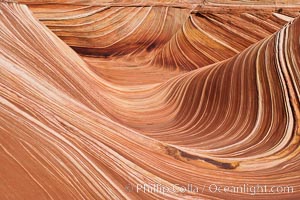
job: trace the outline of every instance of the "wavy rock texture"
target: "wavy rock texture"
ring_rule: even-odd
[[[156,6],[95,6],[48,4],[36,1],[27,1],[29,5],[0,2],[0,64],[1,70],[0,109],[0,150],[0,189],[1,199],[250,199],[300,199],[300,28],[299,7],[284,7],[280,10],[271,6],[253,8],[248,6],[240,7],[228,6],[221,9],[215,3],[196,5],[195,1],[179,2],[182,7],[172,5],[162,6],[163,1],[150,1]],[[159,183],[166,186],[191,184],[199,188],[213,184],[239,186],[245,184],[274,186],[279,185],[288,185],[294,188],[292,193],[258,193],[253,196],[248,193],[213,193],[206,188],[198,192],[172,193],[135,193],[136,184]],[[133,187],[133,191],[128,191],[128,183]],[[88,1],[80,3],[92,4],[97,2]]]
[[[30,8],[36,17],[77,52],[83,55],[102,57],[116,57],[144,64],[149,63],[153,66],[184,70],[190,70],[202,67],[231,57],[240,52],[252,44],[266,37],[280,29],[286,22],[291,20],[299,14],[299,7],[289,7],[259,6],[255,8],[243,5],[238,7],[230,5],[221,7],[213,3],[195,4],[182,3],[177,6],[166,3],[162,6],[157,2],[145,7],[128,5],[123,3],[121,7],[112,3],[108,6],[88,6],[52,4],[30,4]],[[234,36],[234,40],[228,40]]]

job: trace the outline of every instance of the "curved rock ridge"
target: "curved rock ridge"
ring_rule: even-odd
[[[228,59],[258,41],[270,35],[282,27],[286,22],[277,15],[266,12],[253,13],[241,12],[229,14],[211,13],[208,11],[203,11],[201,10],[190,15],[188,19],[182,27],[176,34],[162,49],[155,57],[152,61],[152,64],[169,68],[174,68],[174,67],[185,70],[192,70],[217,62]],[[227,39],[229,38],[236,38],[233,40]]]
[[[177,31],[182,25],[188,16],[190,10],[168,7],[85,7],[79,10],[62,12],[57,13],[58,6],[51,12],[45,12],[39,13],[34,6],[32,9],[38,18],[46,25],[57,35],[80,54],[92,56],[111,57],[117,57],[134,54],[135,58],[139,54],[144,59],[152,55],[148,53],[157,49],[164,45]],[[176,15],[176,20],[173,19]]]
[[[49,8],[50,24],[58,16],[47,5],[40,16],[34,8],[22,4],[1,2],[0,7],[0,140],[0,189],[1,199],[251,199],[300,199],[300,18],[279,13],[275,14],[257,12],[236,14],[200,13],[197,7],[188,15],[184,9],[179,11],[174,8],[158,8],[157,13],[178,13],[179,17],[169,35],[155,37],[148,35],[147,42],[141,44],[141,50],[154,41],[161,43],[148,53],[156,52],[148,62],[137,65],[130,56],[134,48],[123,48],[129,50],[126,59],[103,58],[81,56],[51,31],[52,27],[44,21],[47,26],[39,22],[34,15],[41,19]],[[236,187],[248,185],[283,186],[293,187],[293,191],[276,193],[247,191],[241,192],[212,192],[208,187],[213,184]],[[142,185],[155,183],[167,187],[192,186],[199,191],[171,192],[138,192],[137,188]],[[113,15],[115,9],[132,9],[126,8],[101,9],[108,15]],[[151,12],[157,8],[142,7],[139,12]],[[70,5],[53,9],[63,11],[70,9]],[[93,21],[82,21],[80,17],[78,23],[97,23]],[[116,55],[123,51],[115,47]],[[153,23],[151,27],[158,29],[167,25],[156,27]],[[139,27],[139,31],[145,31],[147,27]],[[75,35],[68,42],[76,42]],[[111,31],[116,31],[119,21]],[[94,7],[88,7],[89,11],[93,12]],[[139,14],[134,14],[139,22]],[[141,55],[148,55],[145,50]],[[133,41],[134,46],[140,44]],[[64,17],[74,16],[73,13]]]

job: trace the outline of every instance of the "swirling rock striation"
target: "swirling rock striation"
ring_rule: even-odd
[[[192,3],[182,9],[171,6],[119,6],[106,7],[100,6],[67,5],[35,4],[30,0],[28,8],[25,4],[0,2],[0,15],[0,150],[0,192],[3,199],[248,199],[300,199],[300,19],[297,15],[297,7],[284,7],[280,12],[265,8],[253,9],[246,6],[238,12],[228,14],[214,6],[197,7]],[[293,192],[269,193],[262,192],[252,195],[246,192],[232,193],[212,192],[206,187],[211,184],[239,186],[244,184],[274,186],[293,186]],[[204,190],[181,193],[136,192],[137,184],[156,183],[171,187],[175,184],[186,185],[190,184]],[[230,6],[224,10],[239,10]]]
[[[193,70],[231,57],[240,52],[252,44],[266,37],[280,29],[286,22],[291,20],[299,14],[300,7],[262,5],[255,8],[242,5],[238,7],[230,5],[221,7],[213,3],[202,2],[201,5],[184,2],[177,6],[165,2],[165,6],[152,2],[142,6],[133,6],[124,2],[119,5],[103,3],[91,6],[75,4],[70,5],[54,4],[38,4],[38,0],[29,5],[35,16],[77,52],[83,55],[110,58],[121,58],[138,63],[148,63],[152,66],[183,70]],[[234,40],[227,39],[234,37]]]

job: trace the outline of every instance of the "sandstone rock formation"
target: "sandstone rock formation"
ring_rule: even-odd
[[[194,0],[176,1],[66,1],[50,0],[46,1],[25,0],[17,2],[0,1],[0,151],[0,189],[1,199],[251,199],[300,199],[300,20],[299,16],[300,6],[296,1],[266,1],[262,3],[227,1],[198,1]],[[176,192],[148,191],[144,192],[137,187],[145,184],[159,184],[164,187],[175,188]],[[223,190],[226,186],[235,187],[246,186],[249,190],[236,192]],[[177,192],[180,187],[189,185],[200,190]],[[253,190],[253,186],[266,186],[266,191]],[[214,185],[222,186],[222,192],[214,191]]]

